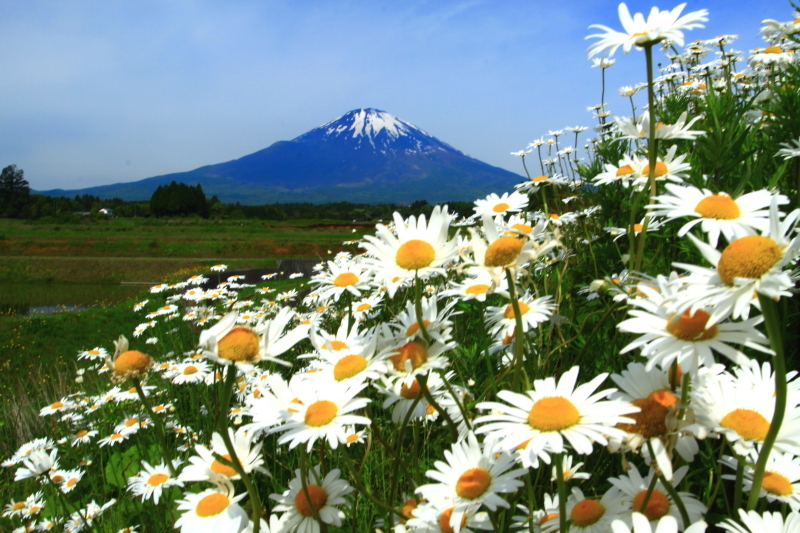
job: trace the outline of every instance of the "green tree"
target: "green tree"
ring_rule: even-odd
[[[30,194],[30,189],[29,184],[24,177],[24,171],[21,169],[17,169],[16,165],[9,165],[3,169],[0,175],[0,213],[10,217],[18,216],[22,209],[27,205]]]

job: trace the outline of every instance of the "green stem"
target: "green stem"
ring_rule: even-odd
[[[645,514],[650,498],[652,494],[655,489],[656,484],[658,480],[658,476],[655,475],[655,472],[654,472],[644,497],[638,509],[633,509],[633,511]]]
[[[648,139],[648,163],[649,173],[648,178],[650,189],[650,203],[652,204],[657,195],[656,172],[657,150],[655,105],[655,98],[653,72],[653,54],[652,49],[656,43],[644,45],[646,58],[648,101],[649,126]],[[638,248],[633,270],[639,271],[642,263],[647,235],[647,227],[650,221],[650,217],[646,216],[639,238]]]
[[[304,446],[300,446],[300,474],[303,493],[307,503],[311,509],[313,517],[320,527],[321,533],[327,533],[327,524],[323,522],[319,514],[318,510],[313,503],[308,490],[308,482],[306,470],[308,461],[306,449]]]
[[[683,529],[687,528],[690,524],[690,518],[683,502],[680,496],[672,484],[662,474],[659,475],[659,479],[669,494],[672,498],[673,502],[677,506],[683,522]]]
[[[51,478],[50,478],[49,472],[45,474],[49,483],[55,492],[66,512],[71,514],[70,508],[72,507],[67,500],[64,494]],[[75,512],[79,515],[84,524],[91,533],[94,533],[94,530],[80,507],[78,507]]]
[[[524,340],[525,336],[522,325],[522,317],[517,295],[515,281],[511,269],[506,269],[506,276],[508,284],[511,305],[515,315],[515,332],[514,361],[513,365],[516,370],[514,377],[513,384],[516,389],[523,370],[523,362]]]
[[[231,458],[230,463],[242,480],[247,490],[252,508],[251,517],[253,524],[253,533],[259,533],[262,510],[261,500],[257,490],[250,477],[245,471],[231,441],[227,424],[227,416],[232,390],[235,385],[235,381],[237,373],[236,365],[229,365],[225,378],[225,384],[223,392],[223,403],[219,405],[220,412],[218,415],[218,430],[222,438],[226,448]]]
[[[559,495],[559,533],[568,533],[569,529],[568,519],[566,511],[566,505],[568,496],[567,491],[567,486],[564,479],[563,464],[563,453],[559,453],[553,455],[553,460],[556,471],[558,495]]]
[[[424,339],[429,347],[432,343],[432,340],[425,324],[422,309],[422,305],[421,301],[422,297],[422,290],[421,281],[417,275],[415,275],[415,313],[419,327]]]
[[[787,403],[787,391],[786,368],[782,335],[782,327],[776,301],[760,293],[758,296],[764,318],[765,324],[771,347],[775,354],[773,361],[775,380],[775,407],[770,426],[760,451],[753,476],[753,482],[747,506],[748,511],[754,510],[759,498],[767,462],[783,422]]]
[[[378,507],[396,515],[403,519],[408,519],[401,512],[394,508],[385,504],[378,499],[361,483],[359,474],[355,469],[354,461],[343,447],[341,455],[347,468],[351,475],[351,482],[353,483],[360,493],[364,495]]]
[[[176,478],[177,474],[171,458],[171,453],[170,449],[167,445],[165,429],[161,420],[153,410],[150,402],[143,390],[139,379],[134,377],[132,380],[138,396],[153,421],[156,428],[160,445],[170,473],[172,478]]]
[[[392,484],[389,491],[389,501],[390,503],[395,501],[396,493],[399,477],[399,472],[401,460],[401,449],[404,433],[407,426],[416,407],[421,400],[422,396],[418,394],[411,404],[398,431],[397,437],[397,441],[395,444],[395,459],[392,474]]]

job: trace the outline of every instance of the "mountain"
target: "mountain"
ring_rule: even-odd
[[[353,110],[332,121],[311,130],[290,141],[279,141],[264,149],[232,161],[201,167],[191,171],[158,176],[138,181],[74,190],[55,190],[38,192],[52,196],[59,195],[91,194],[103,198],[119,197],[128,200],[147,200],[158,186],[175,181],[193,185],[200,183],[208,197],[215,195],[225,203],[259,204],[278,202],[323,202],[344,201],[371,203],[406,203],[423,199],[433,203],[455,200],[471,201],[493,192],[502,193],[510,190],[522,177],[468,156],[413,125],[383,111],[368,108]]]

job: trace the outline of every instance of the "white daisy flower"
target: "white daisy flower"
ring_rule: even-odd
[[[747,455],[756,444],[763,442],[769,430],[775,409],[775,398],[766,387],[753,387],[750,379],[739,379],[729,374],[725,373],[717,376],[707,376],[701,389],[696,387],[691,391],[692,405],[697,423],[686,428],[702,438],[710,431],[723,435],[740,455]],[[794,455],[800,455],[800,408],[795,404],[800,398],[792,394],[774,445],[777,451]]]
[[[678,522],[673,516],[669,515],[665,516],[658,521],[655,532],[651,529],[651,523],[645,515],[634,512],[632,516],[633,530],[622,520],[617,519],[611,522],[611,530],[613,533],[678,533]],[[706,522],[702,520],[693,524],[685,529],[684,533],[704,533],[707,527]]]
[[[688,129],[702,117],[698,116],[695,117],[687,123],[686,121],[688,113],[685,110],[679,117],[675,124],[657,124],[655,131],[655,135],[657,139],[678,139],[693,140],[706,133],[701,130],[694,130]],[[616,120],[615,125],[622,135],[623,138],[630,139],[645,139],[649,138],[650,119],[649,111],[646,111],[637,119],[622,117]]]
[[[170,373],[164,377],[171,380],[173,384],[196,383],[204,382],[207,377],[211,372],[211,366],[207,363],[203,361],[192,361],[183,363],[172,365],[170,369]]]
[[[687,234],[705,258],[713,265],[713,269],[682,263],[673,263],[678,267],[686,269],[690,274],[686,282],[697,295],[684,300],[677,311],[682,312],[687,308],[697,309],[703,307],[712,308],[708,326],[715,324],[730,314],[735,319],[748,316],[750,307],[757,301],[756,292],[776,300],[782,297],[791,297],[790,289],[795,286],[792,272],[785,271],[784,267],[794,263],[800,251],[800,236],[793,236],[800,214],[800,209],[794,210],[781,221],[778,209],[779,195],[774,195],[771,200],[769,230],[761,234],[742,237],[733,241],[721,252],[700,241],[690,234]]]
[[[364,236],[365,241],[360,244],[371,256],[364,261],[375,269],[377,278],[387,281],[397,278],[401,280],[414,278],[416,276],[424,278],[434,275],[445,275],[444,267],[455,258],[456,248],[455,241],[448,239],[448,231],[452,216],[445,207],[435,206],[428,222],[423,214],[419,219],[411,216],[406,223],[398,213],[394,213],[396,235],[381,223],[376,226],[378,236]],[[395,286],[389,285],[390,296],[394,295]]]
[[[324,299],[333,298],[334,301],[338,301],[342,294],[346,291],[356,298],[361,298],[362,292],[369,290],[371,282],[371,273],[369,267],[354,261],[336,263],[332,261],[327,261],[328,272],[324,275],[315,277],[310,280],[311,284],[319,285],[319,297]]]
[[[567,515],[571,521],[569,530],[573,533],[605,533],[609,531],[611,522],[617,519],[623,518],[630,507],[620,496],[619,491],[613,489],[605,492],[599,500],[585,497],[582,491],[578,487],[573,487],[571,495],[567,498],[566,507]],[[542,528],[544,533],[554,533],[559,530],[560,520],[557,518],[546,521]]]
[[[400,526],[406,529],[400,529],[400,533],[406,533],[406,531],[417,533],[474,533],[479,530],[492,532],[494,528],[489,517],[486,512],[478,512],[474,509],[466,509],[461,516],[461,520],[451,525],[452,516],[457,508],[453,506],[447,507],[446,503],[441,503],[420,502],[417,508],[413,510],[413,517],[406,522],[405,526],[399,524],[394,528],[396,533]]]
[[[475,201],[474,213],[471,218],[476,218],[480,217],[485,213],[493,216],[519,212],[524,210],[528,205],[529,197],[516,191],[511,193],[503,193],[502,197],[494,193],[489,194],[485,199],[479,199]]]
[[[102,361],[106,359],[109,355],[106,349],[101,347],[95,347],[95,348],[79,352],[78,359],[87,359],[91,361],[98,360]]]
[[[535,329],[542,323],[549,320],[558,307],[552,301],[553,297],[548,295],[540,298],[536,298],[527,292],[519,297],[518,304],[522,322],[522,330],[526,333],[530,330]],[[502,307],[488,306],[485,311],[486,321],[492,335],[514,336],[516,329],[516,314],[513,305],[510,303]]]
[[[376,385],[377,390],[387,396],[382,405],[384,409],[394,406],[392,410],[392,422],[399,425],[406,419],[411,408],[416,404],[408,420],[415,420],[435,414],[435,408],[429,404],[422,393],[420,383],[415,379],[409,381],[402,377],[391,379],[384,377],[382,381],[383,386]],[[432,397],[439,403],[442,398],[444,384],[441,376],[436,373],[429,373],[427,381],[427,387]],[[446,379],[451,379],[455,375],[451,372],[446,375]]]
[[[289,483],[289,490],[281,494],[271,494],[270,498],[278,502],[272,511],[285,513],[281,516],[282,531],[295,531],[307,533],[319,533],[320,529],[319,524],[314,517],[314,509],[324,524],[341,527],[344,513],[335,506],[346,506],[349,502],[344,498],[354,490],[346,481],[340,478],[340,471],[337,469],[331,470],[323,479],[320,473],[320,466],[316,465],[306,476],[307,485],[303,486],[300,469],[295,471],[296,475]]]
[[[683,531],[688,526],[683,524],[680,512],[672,497],[660,481],[657,481],[654,488],[650,493],[646,506],[643,508],[644,500],[655,472],[651,469],[647,477],[642,477],[636,467],[632,466],[624,476],[609,478],[609,482],[622,494],[623,501],[628,508],[632,508],[634,512],[643,513],[653,525],[664,516],[670,515],[677,521],[679,530]],[[694,523],[702,519],[708,509],[693,494],[686,492],[677,492],[689,517],[690,523]],[[685,465],[674,472],[672,483],[677,486],[685,476],[690,468]]]
[[[788,505],[795,513],[800,512],[800,457],[782,453],[773,449],[767,461],[759,497],[764,498],[769,502],[777,501]],[[747,458],[744,469],[744,478],[743,491],[748,493],[752,491],[754,471],[753,465],[757,462],[760,451],[757,446],[751,452]],[[739,463],[734,457],[724,456],[721,462],[735,470]],[[735,480],[736,475],[724,474],[722,479]]]
[[[607,374],[601,374],[588,383],[576,387],[579,367],[575,366],[565,373],[558,382],[552,377],[534,381],[534,390],[520,394],[505,390],[498,392],[498,398],[509,403],[483,402],[478,404],[476,408],[492,412],[475,420],[475,424],[486,424],[477,429],[475,433],[486,433],[502,449],[510,451],[525,443],[524,452],[531,464],[538,464],[537,456],[549,461],[548,453],[561,453],[565,451],[564,442],[565,438],[576,453],[586,455],[592,452],[593,443],[608,444],[608,438],[624,438],[624,432],[614,426],[624,423],[632,423],[633,419],[622,415],[639,412],[639,408],[628,402],[601,399],[616,391],[608,389],[595,393],[596,388],[606,379]]]
[[[213,481],[220,476],[233,480],[241,479],[234,467],[219,460],[217,455],[230,463],[232,459],[231,453],[227,448],[223,439],[219,433],[215,432],[212,435],[210,449],[201,445],[195,446],[196,456],[190,457],[189,464],[180,472],[179,481]],[[242,469],[247,473],[254,471],[269,475],[266,469],[261,466],[265,461],[260,454],[263,443],[252,444],[253,435],[241,427],[234,433],[233,429],[228,428],[229,437]]]
[[[791,513],[784,519],[783,515],[779,512],[772,513],[768,512],[760,514],[756,511],[750,511],[748,512],[743,509],[738,509],[740,524],[729,518],[718,525],[718,526],[731,533],[800,533],[800,513]]]
[[[769,207],[773,193],[766,190],[754,191],[734,199],[725,193],[713,193],[707,189],[699,189],[695,187],[666,184],[669,194],[657,197],[659,203],[649,207],[652,215],[666,217],[666,221],[684,217],[693,217],[694,219],[682,226],[677,234],[680,238],[699,222],[702,231],[708,235],[710,247],[716,247],[721,233],[729,242],[748,235],[755,235],[757,231],[766,232],[769,228]],[[778,204],[782,205],[788,203],[788,198],[779,194]]]
[[[340,443],[345,443],[347,438],[343,427],[350,425],[370,425],[371,419],[350,413],[366,406],[371,400],[355,396],[368,385],[364,383],[351,383],[344,380],[324,389],[304,389],[299,392],[299,402],[297,409],[285,412],[286,422],[280,426],[271,429],[270,432],[284,432],[278,440],[278,444],[289,443],[290,450],[301,443],[307,443],[307,448],[310,452],[317,439],[325,439],[332,449],[336,449]]]
[[[509,298],[507,279],[501,278],[497,284],[488,272],[482,271],[477,273],[474,277],[465,278],[460,281],[448,280],[449,288],[439,293],[442,298],[454,296],[463,301],[472,300],[476,300],[480,302],[485,302],[488,295],[497,293]]]
[[[135,496],[140,496],[144,501],[152,498],[157,505],[164,489],[173,486],[183,486],[182,481],[173,477],[163,459],[158,465],[154,466],[143,460],[141,464],[143,469],[127,480],[128,488]],[[177,467],[177,462],[172,463]]]
[[[185,492],[183,500],[178,500],[178,510],[184,512],[175,523],[175,528],[180,528],[182,533],[217,533],[221,532],[240,533],[245,529],[249,521],[247,513],[238,503],[246,494],[235,495],[231,482],[220,483],[215,489],[207,489],[197,494]]]
[[[720,353],[737,364],[745,364],[749,359],[736,347],[741,345],[766,353],[772,353],[768,346],[769,340],[755,328],[764,320],[760,317],[738,322],[724,322],[710,324],[711,313],[705,309],[687,310],[679,315],[674,312],[675,302],[687,297],[685,286],[679,285],[680,279],[675,272],[668,278],[658,275],[655,287],[650,282],[637,285],[638,297],[629,299],[628,303],[638,308],[629,310],[630,318],[618,324],[620,331],[641,335],[621,350],[622,354],[638,349],[642,350],[641,354],[648,359],[647,370],[659,365],[665,368],[677,361],[684,371],[694,374],[699,366],[711,367],[716,363],[712,352]]]
[[[483,450],[473,433],[469,432],[464,440],[444,452],[444,461],[434,462],[435,470],[426,471],[426,476],[438,482],[421,486],[415,490],[428,501],[455,508],[450,517],[450,526],[454,528],[460,523],[463,515],[468,509],[476,510],[484,504],[489,510],[495,511],[500,507],[508,508],[509,504],[497,494],[514,493],[524,484],[516,478],[525,474],[526,470],[522,469],[510,470],[514,465],[514,461],[510,454],[502,453],[497,457],[491,450]]]

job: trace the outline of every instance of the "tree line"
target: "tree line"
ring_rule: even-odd
[[[239,203],[223,203],[215,196],[207,198],[200,184],[193,186],[173,181],[168,185],[159,186],[148,201],[126,201],[119,198],[105,199],[87,194],[70,197],[32,194],[23,170],[11,165],[3,169],[0,175],[0,217],[68,223],[90,218],[120,217],[129,218],[133,217],[158,218],[193,217],[224,220],[245,219],[272,221],[305,220],[328,220],[346,222],[361,221],[390,220],[395,210],[405,217],[412,215],[429,215],[433,207],[425,200],[419,200],[410,204],[368,204],[345,202],[335,202],[324,204],[302,203],[278,203],[258,205],[243,205]],[[450,210],[465,216],[472,214],[474,204],[470,202],[449,202]]]

